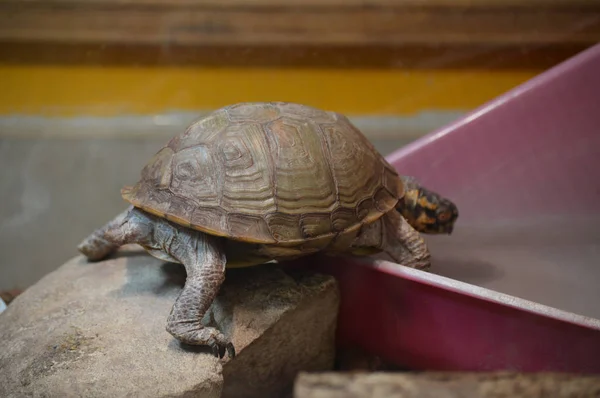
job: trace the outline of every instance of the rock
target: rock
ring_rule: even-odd
[[[162,262],[137,249],[124,248],[113,259],[91,264],[82,257],[76,257],[42,279],[17,297],[0,316],[0,397],[28,396],[61,397],[79,396],[214,397],[240,396],[251,397],[277,396],[285,392],[291,393],[294,378],[300,370],[315,371],[332,369],[334,360],[334,344],[339,298],[337,284],[332,277],[297,270],[286,272],[274,264],[229,271],[220,293],[204,320],[205,323],[215,323],[231,337],[238,353],[234,359],[219,360],[203,347],[184,348],[165,330],[167,315],[185,280],[185,269],[179,265]]]
[[[330,372],[309,374],[303,372],[298,375],[294,389],[294,398],[391,398],[395,397],[410,398],[509,398],[539,398],[552,396],[557,398],[578,397],[600,397],[600,375],[572,375],[561,373],[521,373],[499,372],[461,373],[457,372],[391,373],[334,373]]]

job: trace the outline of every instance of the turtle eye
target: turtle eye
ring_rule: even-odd
[[[438,220],[443,222],[447,221],[450,217],[450,214],[448,212],[444,212],[438,215]]]

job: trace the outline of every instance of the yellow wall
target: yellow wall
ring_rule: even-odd
[[[172,111],[193,111],[211,109],[236,101],[277,100],[294,101],[351,114],[410,115],[423,110],[466,110],[477,106],[529,79],[540,72],[530,71],[495,71],[475,70],[435,71],[296,69],[222,69],[190,68],[64,67],[14,67],[0,67],[0,115],[29,114],[52,116],[70,116],[77,115],[108,116],[124,114],[150,114]]]

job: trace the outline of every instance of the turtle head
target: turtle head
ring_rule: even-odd
[[[406,188],[404,197],[398,202],[397,209],[407,220],[411,226],[420,232],[430,234],[451,234],[458,216],[458,207],[451,201],[438,194],[418,185],[409,185]]]

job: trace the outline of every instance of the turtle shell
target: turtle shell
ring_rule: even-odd
[[[363,224],[374,221],[393,208],[404,193],[402,182],[394,169],[351,122],[343,115],[293,103],[272,102],[268,103],[241,103],[221,108],[194,122],[181,134],[175,137],[152,158],[142,171],[140,180],[132,187],[123,188],[122,197],[135,206],[176,223],[211,234],[248,242],[268,244],[281,243],[300,243],[315,239],[330,240],[341,234],[357,231]]]

